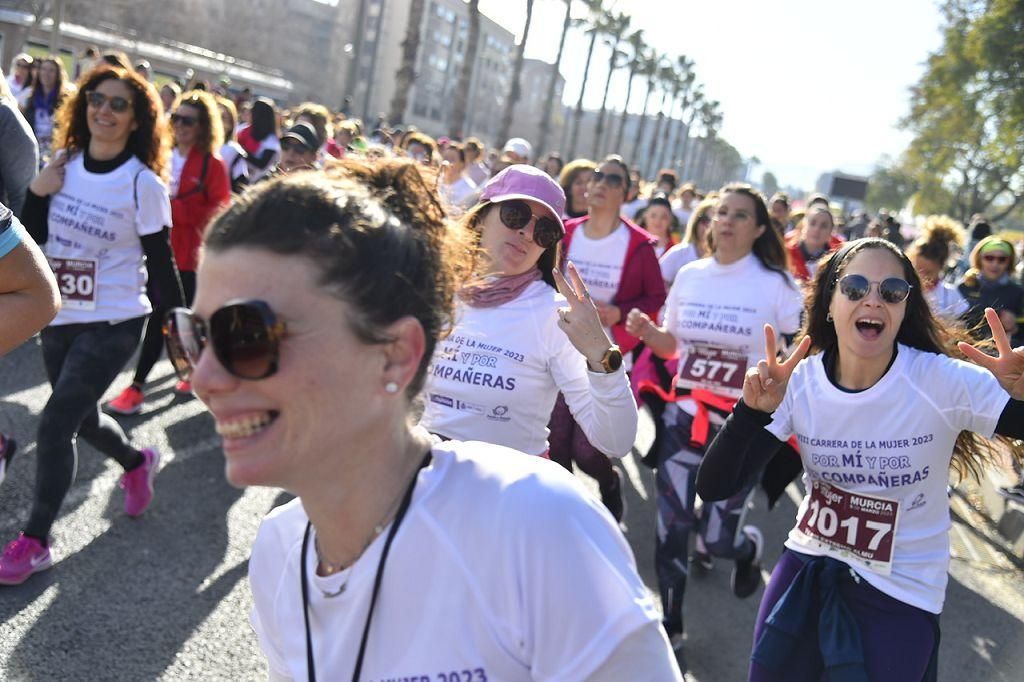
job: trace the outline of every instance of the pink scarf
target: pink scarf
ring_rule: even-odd
[[[539,268],[534,267],[521,274],[510,276],[491,276],[484,278],[477,283],[465,286],[459,292],[458,297],[472,307],[481,308],[490,308],[499,306],[515,299],[532,283],[542,278]]]

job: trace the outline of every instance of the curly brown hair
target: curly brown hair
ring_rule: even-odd
[[[205,250],[219,253],[235,247],[254,248],[284,256],[300,256],[309,260],[318,269],[318,285],[349,305],[351,330],[367,345],[390,342],[386,328],[406,315],[416,318],[424,330],[427,345],[417,373],[405,394],[411,399],[421,390],[436,342],[454,326],[454,293],[473,272],[472,239],[460,226],[450,224],[435,191],[436,173],[410,160],[389,159],[375,162],[347,159],[331,163],[324,171],[289,174],[248,190],[209,226],[204,239]]]
[[[219,107],[215,96],[208,92],[199,90],[192,90],[181,95],[175,102],[172,108],[176,111],[181,105],[186,105],[195,109],[198,113],[198,134],[195,146],[202,154],[218,154],[224,140],[224,129]]]
[[[79,89],[74,95],[65,99],[55,116],[54,150],[62,149],[69,153],[88,150],[91,139],[87,118],[88,93],[107,80],[116,79],[125,84],[132,92],[132,105],[136,128],[129,136],[126,146],[142,163],[166,181],[169,158],[169,139],[161,100],[155,88],[135,72],[117,67],[101,65],[88,73],[80,80]]]

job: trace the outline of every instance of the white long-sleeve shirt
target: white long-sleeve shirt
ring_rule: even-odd
[[[571,412],[592,444],[600,451],[619,458],[629,453],[636,437],[638,418],[636,405],[623,368],[610,374],[590,372],[585,360],[558,326],[557,308],[567,306],[566,300],[542,280],[529,285],[518,298],[494,308],[476,308],[460,303],[453,332],[437,344],[425,387],[426,408],[420,423],[431,432],[456,440],[476,440],[503,445],[536,456],[547,451],[548,423],[558,392],[562,392]]]

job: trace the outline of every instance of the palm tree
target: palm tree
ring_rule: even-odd
[[[646,77],[646,90],[643,107],[634,144],[631,162],[638,163],[641,147],[647,121],[647,114],[650,98],[653,92],[663,58],[663,56],[652,51],[646,51],[641,58],[642,64],[640,73]]]
[[[538,154],[546,153],[551,122],[551,114],[554,103],[555,92],[560,72],[560,65],[568,32],[572,24],[571,11],[573,0],[562,0],[566,6],[559,46],[555,62],[552,67],[547,93],[545,99],[540,127],[540,140],[538,144]]]
[[[405,37],[402,43],[402,57],[400,65],[395,77],[395,89],[391,103],[388,119],[391,124],[401,123],[404,118],[408,105],[409,93],[412,87],[415,75],[415,69],[421,38],[421,29],[426,4],[425,0],[412,0],[410,5],[408,22]]]
[[[656,119],[655,128],[650,141],[647,157],[648,174],[653,175],[658,169],[652,166],[656,162],[657,146],[660,131],[665,115],[666,104],[670,94],[679,90],[679,81],[674,70],[671,65],[666,63],[659,68],[657,78],[662,91],[662,101]]]
[[[690,115],[685,125],[685,131],[679,156],[681,162],[680,173],[680,177],[685,181],[687,172],[691,169],[688,160],[688,155],[691,151],[690,142],[694,124],[704,104],[703,86],[699,85],[693,90],[689,105]]]
[[[618,49],[631,22],[631,17],[622,13],[609,14],[606,19],[606,42],[611,48],[611,55],[609,59],[609,68],[595,132],[592,157],[597,158],[600,152],[607,111],[607,102],[611,81],[615,71],[625,63],[620,60],[628,55]]]
[[[622,141],[625,127],[628,116],[628,110],[634,79],[637,75],[641,75],[641,69],[643,65],[643,51],[645,43],[645,38],[642,29],[637,29],[626,38],[626,42],[630,47],[631,51],[630,68],[625,103],[612,151],[621,154],[622,150]]]
[[[680,129],[689,103],[690,92],[696,80],[696,75],[693,69],[693,61],[681,55],[676,62],[677,75],[680,79],[680,89],[677,95],[680,106],[679,118],[671,116],[665,130],[662,148],[662,153],[666,156],[661,159],[661,165],[670,167],[674,165],[676,159],[674,152],[678,146]]]
[[[480,26],[481,24],[479,6],[479,0],[469,0],[469,14],[467,42],[459,79],[454,96],[453,106],[449,122],[449,129],[455,138],[462,139],[466,132],[466,119],[470,87],[479,49]]]
[[[525,49],[532,21],[534,0],[526,0],[526,16],[522,39],[517,49],[513,72],[512,80],[503,115],[498,137],[499,145],[509,138],[515,108],[521,93],[520,81],[524,60]]]
[[[589,71],[592,58],[597,39],[604,31],[604,27],[602,19],[603,11],[603,0],[583,0],[588,10],[589,15],[587,19],[576,22],[577,26],[587,26],[585,33],[589,34],[591,38],[584,70],[584,76],[574,115],[574,125],[569,147],[568,158],[571,159],[575,157],[575,152],[578,139],[583,111],[583,102],[589,77]]]
[[[700,114],[701,124],[704,130],[704,134],[701,147],[699,161],[697,165],[697,177],[703,181],[706,168],[708,153],[714,141],[722,121],[722,115],[720,111],[720,103],[716,101],[705,102],[701,109]]]

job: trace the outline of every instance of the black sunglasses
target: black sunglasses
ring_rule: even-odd
[[[211,345],[216,358],[230,375],[247,380],[259,380],[273,375],[278,368],[280,342],[285,333],[285,323],[278,321],[270,306],[261,300],[234,300],[215,311],[207,323],[187,308],[175,308],[166,313],[163,329],[169,357],[179,378],[188,382],[202,352],[207,345]]]
[[[625,178],[621,175],[612,173],[607,173],[597,170],[592,173],[592,181],[597,184],[604,182],[611,188],[618,188],[623,186],[625,182]]]
[[[512,199],[499,203],[499,218],[506,227],[513,230],[522,230],[530,223],[531,219],[536,218],[533,233],[533,240],[537,245],[546,250],[554,245],[564,237],[565,232],[561,221],[547,215],[541,216],[535,216],[530,206],[525,200]]]
[[[281,144],[282,151],[295,151],[299,153],[307,153],[313,151],[313,150],[303,143],[292,140],[283,140]]]
[[[177,113],[175,113],[170,116],[170,121],[172,125],[180,124],[186,127],[192,127],[198,124],[198,119],[194,117],[182,115]]]
[[[91,89],[85,93],[88,105],[97,109],[101,109],[105,103],[108,103],[112,111],[116,113],[125,113],[131,106],[131,102],[126,98],[119,96],[109,96]]]
[[[886,303],[893,304],[901,303],[908,298],[912,287],[905,279],[894,277],[889,277],[878,283],[878,290],[881,297]],[[861,275],[851,274],[844,276],[838,280],[839,291],[851,301],[858,301],[866,297],[869,293],[873,283]]]

